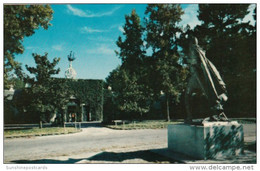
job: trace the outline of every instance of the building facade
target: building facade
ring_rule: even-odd
[[[98,121],[103,121],[103,80],[89,79],[73,79],[57,78],[57,82],[59,82],[58,79],[64,79],[71,94],[68,98],[68,102],[62,109],[57,111],[51,119],[51,122],[55,122],[59,123],[66,122],[75,122]],[[12,88],[8,90],[4,90],[5,101],[4,106],[4,123],[38,123],[37,117],[35,117],[36,113],[30,112],[24,110],[24,101],[28,98],[22,89],[18,90]]]
[[[103,119],[103,80],[99,80],[79,79],[66,79],[66,83],[72,94],[69,98],[69,101],[65,107],[64,105],[62,117],[65,122],[74,122],[95,121],[102,121]]]

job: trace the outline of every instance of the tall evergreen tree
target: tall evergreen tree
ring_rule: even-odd
[[[137,115],[131,118],[137,117],[139,118],[143,116],[143,114],[149,111],[149,105],[147,104],[148,98],[148,90],[144,84],[142,79],[143,75],[144,60],[145,56],[144,45],[142,38],[144,28],[141,25],[140,17],[137,14],[135,10],[132,10],[131,14],[125,16],[125,24],[123,28],[124,30],[124,39],[120,35],[117,42],[116,42],[118,47],[120,48],[119,52],[116,51],[116,53],[122,61],[122,65],[118,69],[111,73],[107,80],[112,87],[113,91],[116,96],[119,108],[121,112],[125,112],[131,115]]]
[[[229,72],[236,58],[233,54],[236,49],[235,48],[238,44],[240,33],[242,28],[248,25],[240,22],[248,13],[248,4],[241,4],[243,5],[235,4],[222,4],[212,5],[204,4],[199,6],[199,12],[198,19],[202,21],[202,25],[195,28],[195,32],[197,32],[199,36],[202,46],[205,48],[207,55],[220,70],[220,72]]]
[[[181,94],[184,88],[184,81],[186,77],[186,72],[184,68],[179,64],[180,57],[177,51],[178,47],[177,34],[181,32],[181,28],[177,25],[181,20],[181,16],[183,12],[180,5],[174,4],[151,4],[146,8],[145,14],[148,15],[148,19],[146,20],[147,34],[147,39],[146,37],[148,47],[151,47],[153,51],[152,56],[153,61],[152,68],[152,75],[151,80],[154,92],[158,96],[160,96],[160,92],[164,92],[166,99],[166,117],[168,121],[170,120],[169,105],[169,101],[173,100],[175,104],[179,104]]]
[[[125,18],[125,24],[123,28],[124,30],[123,34],[125,38],[124,40],[120,35],[116,43],[120,50],[118,53],[116,50],[116,53],[122,61],[122,67],[130,71],[130,73],[134,73],[138,72],[138,67],[140,67],[145,56],[144,45],[142,38],[143,33],[144,29],[141,25],[140,17],[136,13],[135,9],[133,9],[130,15],[126,15]]]

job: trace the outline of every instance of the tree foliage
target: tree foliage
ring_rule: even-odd
[[[241,21],[248,13],[248,4],[237,5],[233,4],[229,4],[225,5],[221,4],[217,5],[208,5],[199,5],[199,12],[198,19],[202,21],[202,25],[195,28],[195,32],[197,32],[199,36],[198,36],[202,41],[202,46],[204,46],[208,56],[213,62],[216,66],[216,67],[220,69],[220,72],[230,72],[232,65],[236,59],[236,55],[234,55],[235,51],[240,50],[236,48],[238,47],[240,41],[242,42],[241,38],[243,29],[248,26],[248,23],[241,23]]]
[[[172,4],[153,4],[148,6],[145,12],[148,16],[146,23],[147,39],[146,37],[148,47],[151,47],[153,51],[152,56],[153,60],[152,67],[153,74],[152,84],[154,92],[158,96],[160,96],[160,92],[164,93],[166,98],[167,120],[170,120],[169,109],[169,101],[171,97],[176,104],[180,102],[181,93],[183,90],[185,85],[184,82],[186,78],[186,71],[184,67],[180,65],[179,60],[180,60],[180,56],[178,52],[178,47],[177,34],[181,32],[181,28],[177,25],[181,20],[181,16],[183,12],[180,5]]]
[[[228,115],[240,116],[241,114],[246,112],[255,113],[256,95],[256,24],[252,25],[248,22],[243,22],[244,17],[249,14],[249,4],[199,4],[198,19],[203,23],[192,29],[188,26],[183,30],[179,24],[183,11],[179,5],[173,4],[151,4],[147,6],[145,13],[146,15],[143,27],[139,24],[133,25],[139,20],[132,14],[126,17],[126,23],[124,27],[124,39],[120,36],[117,42],[120,51],[116,53],[122,61],[122,65],[109,74],[107,82],[112,88],[113,100],[122,111],[127,111],[127,107],[133,110],[138,108],[133,106],[139,106],[150,100],[162,99],[162,96],[166,99],[165,104],[166,106],[167,120],[169,120],[169,111],[173,112],[175,110],[169,108],[171,102],[175,105],[179,104],[183,97],[183,92],[185,91],[186,81],[188,74],[185,62],[185,58],[188,53],[189,38],[193,36],[197,37],[199,41],[199,45],[206,51],[206,56],[212,61],[219,71],[227,86],[229,100],[225,108]],[[256,8],[253,14],[254,19],[256,19]],[[151,98],[142,100],[143,96]],[[241,104],[238,108],[236,104]],[[146,45],[145,49],[142,45]],[[149,107],[151,108],[151,102]]]
[[[129,70],[127,70],[121,67],[118,67],[118,68],[112,71],[107,79],[107,82],[112,88],[111,92],[113,96],[114,100],[114,104],[118,111],[122,112],[120,113],[125,113],[125,116],[120,117],[122,118],[135,119],[139,119],[143,118],[143,115],[149,111],[149,95],[147,95],[147,89],[145,89],[145,85],[140,83],[140,76],[135,73],[134,74],[130,74]]]
[[[30,67],[26,65],[26,69],[35,77],[26,76],[25,80],[28,85],[29,83],[29,88],[25,89],[27,95],[28,101],[25,108],[28,113],[34,113],[35,120],[49,122],[52,117],[56,111],[61,109],[68,101],[69,92],[63,79],[56,79],[51,76],[58,74],[60,70],[55,68],[61,58],[54,58],[51,63],[48,59],[48,54],[46,53],[42,56],[37,54],[33,54],[34,59],[37,67]]]
[[[144,82],[144,77],[143,72],[145,56],[144,43],[142,38],[144,29],[141,25],[140,19],[135,10],[132,10],[131,14],[125,16],[124,34],[124,39],[120,35],[117,42],[116,42],[118,47],[120,48],[119,52],[116,51],[116,53],[122,61],[122,65],[113,71],[107,79],[108,85],[112,87],[113,94],[116,98],[117,107],[119,111],[129,114],[129,118],[142,117],[143,114],[149,111],[148,99],[149,99],[148,93],[147,93],[149,89],[145,86]]]
[[[52,18],[53,11],[49,5],[4,5],[4,84],[7,89],[10,84],[9,80],[8,80],[11,75],[12,70],[18,77],[22,77],[23,75],[21,68],[21,64],[14,60],[15,58],[15,54],[21,54],[24,52],[24,48],[22,44],[24,37],[32,36],[37,28],[41,27],[47,30],[50,25],[50,21]]]
[[[119,52],[115,51],[118,56],[122,61],[122,67],[125,69],[129,70],[130,74],[131,73],[137,72],[136,67],[138,68],[138,67],[142,65],[143,60],[145,57],[144,43],[142,39],[142,37],[144,29],[141,25],[140,17],[137,15],[135,10],[132,10],[131,14],[125,16],[125,24],[123,28],[124,30],[123,34],[125,38],[124,40],[120,35],[116,43],[120,50]]]

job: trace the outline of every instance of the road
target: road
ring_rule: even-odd
[[[4,163],[21,163],[30,161],[34,160],[51,159],[53,158],[62,160],[66,160],[72,157],[77,158],[87,158],[104,151],[126,151],[130,149],[134,149],[137,151],[160,148],[167,148],[167,129],[154,129],[132,130],[115,130],[102,127],[89,127],[87,128],[83,128],[83,131],[79,133],[64,135],[27,138],[4,139]],[[245,141],[255,141],[256,129],[256,124],[245,124],[244,129]]]
[[[72,134],[67,135],[51,136],[47,136],[31,138],[27,138],[7,139],[4,140],[4,160],[6,164],[15,160],[32,160],[52,157],[67,156],[74,155],[82,153],[97,152],[103,151],[111,149],[126,148],[131,148],[143,146],[167,146],[167,133],[166,129],[160,129],[154,130],[150,129],[142,130],[116,130],[100,127],[95,128],[83,128],[83,132]]]

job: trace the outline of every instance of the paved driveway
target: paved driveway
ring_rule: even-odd
[[[83,132],[72,134],[67,135],[51,136],[47,136],[31,138],[5,139],[4,142],[4,159],[5,163],[10,162],[16,160],[31,160],[47,158],[51,157],[55,157],[75,155],[79,155],[85,153],[93,153],[107,150],[111,149],[130,148],[143,147],[147,146],[151,147],[162,146],[167,147],[167,133],[166,129],[162,129],[154,130],[150,129],[142,130],[114,130],[106,128],[98,127],[96,128],[83,128]]]

